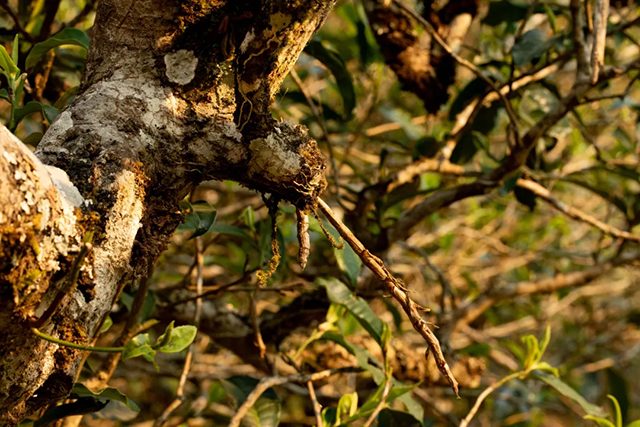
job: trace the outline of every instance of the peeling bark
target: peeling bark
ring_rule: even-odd
[[[99,6],[81,94],[54,122],[38,146],[35,156],[5,129],[0,130],[0,296],[0,424],[14,424],[33,411],[54,403],[69,393],[81,361],[81,352],[46,342],[30,333],[29,322],[39,317],[53,299],[87,232],[95,232],[92,249],[81,272],[78,288],[64,299],[53,318],[42,328],[46,333],[76,343],[89,344],[123,282],[146,273],[147,267],[165,248],[183,216],[177,205],[202,179],[229,179],[292,202],[301,210],[310,209],[325,186],[323,157],[304,127],[272,119],[269,107],[281,83],[314,31],[320,26],[334,1],[287,1],[205,2],[197,0],[140,0],[102,0]]]

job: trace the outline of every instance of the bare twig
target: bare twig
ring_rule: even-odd
[[[260,381],[247,397],[243,404],[239,408],[229,423],[229,427],[239,427],[241,422],[251,408],[265,391],[272,387],[292,382],[303,383],[324,379],[336,374],[347,372],[352,372],[353,368],[345,369],[334,369],[322,371],[311,374],[299,374],[283,377],[279,376],[271,377],[263,377]]]
[[[197,295],[190,297],[177,301],[169,303],[163,306],[164,308],[168,308],[183,304],[192,301],[218,294],[231,288],[235,286],[243,284],[249,281],[252,275],[257,269],[255,269],[245,272],[243,276],[236,280],[227,284],[217,286],[204,292],[199,292]]]
[[[297,236],[299,244],[299,261],[300,267],[304,270],[307,264],[310,252],[309,220],[308,215],[304,212],[298,209],[296,210],[297,228]]]
[[[262,337],[260,329],[259,318],[257,311],[255,296],[252,292],[249,292],[250,316],[251,322],[254,330],[255,340],[255,345],[259,348],[260,358],[266,361],[266,346]],[[257,292],[260,290],[256,287],[253,291]]]
[[[609,10],[609,0],[596,0],[594,19],[594,31],[591,55],[591,83],[594,84],[598,82],[600,67],[604,65],[604,59],[607,30],[607,26]]]
[[[385,288],[400,304],[411,321],[414,328],[425,340],[434,356],[439,370],[447,380],[456,394],[458,394],[458,384],[451,371],[445,359],[439,342],[436,336],[429,328],[426,321],[422,317],[419,312],[416,304],[409,296],[408,292],[404,287],[388,270],[380,259],[369,252],[353,234],[335,215],[329,206],[320,198],[318,198],[318,205],[321,210],[340,234],[347,242],[361,259],[366,266],[374,273],[383,284]]]
[[[556,275],[550,278],[532,282],[522,282],[511,285],[499,286],[485,293],[480,297],[451,313],[451,319],[456,322],[455,328],[446,328],[449,334],[472,322],[488,309],[498,302],[528,295],[552,292],[561,289],[582,286],[587,284],[617,267],[634,261],[640,258],[640,252],[635,252],[622,255],[605,262],[602,262],[582,271]]]
[[[391,389],[391,375],[387,375],[385,379],[385,383],[381,397],[380,402],[376,406],[374,410],[369,417],[363,426],[364,427],[370,427],[373,423],[381,411],[386,405],[386,401],[388,396]]]
[[[312,381],[308,381],[307,386],[312,404],[316,420],[316,427],[323,427],[322,414],[321,415],[322,407],[318,401]]]
[[[534,181],[520,178],[516,181],[518,187],[527,189],[551,205],[559,211],[572,218],[589,224],[599,229],[605,233],[618,238],[635,241],[640,241],[640,235],[635,234],[615,228],[573,207],[566,205],[553,197],[550,191]]]
[[[518,377],[522,375],[522,372],[516,372],[505,377],[493,384],[486,388],[478,397],[474,405],[471,409],[467,415],[460,423],[459,427],[467,427],[477,412],[481,405],[484,400],[494,391],[503,385],[507,382]]]
[[[184,400],[184,389],[193,360],[195,349],[195,340],[190,346],[186,356],[182,372],[180,377],[175,399],[170,404],[161,415],[153,422],[153,427],[159,427],[163,426],[173,412],[181,405]],[[196,279],[197,293],[202,294],[203,278],[203,267],[204,253],[202,235],[196,238],[196,268],[197,274]],[[199,329],[202,312],[202,301],[199,297],[196,301],[196,308],[194,316],[194,325]]]

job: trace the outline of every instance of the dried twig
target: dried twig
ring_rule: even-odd
[[[569,206],[554,198],[549,190],[536,182],[521,178],[516,181],[518,187],[527,189],[551,205],[559,211],[572,218],[589,224],[599,229],[605,233],[618,238],[635,241],[640,241],[640,235],[635,234],[615,228],[573,207]]]
[[[460,423],[459,427],[467,427],[479,409],[483,401],[494,391],[503,385],[507,382],[518,377],[522,375],[522,372],[516,372],[505,377],[493,384],[487,387],[478,397],[474,405],[471,409],[467,415]]]
[[[355,368],[347,368],[345,369],[334,369],[322,371],[311,374],[299,374],[283,377],[279,376],[269,377],[263,377],[260,381],[247,397],[243,404],[239,408],[229,423],[229,427],[239,427],[241,422],[251,408],[264,392],[271,387],[293,382],[302,383],[324,379],[336,374],[347,372],[353,372]]]
[[[363,262],[379,279],[383,284],[388,292],[398,301],[411,321],[414,328],[424,338],[435,358],[438,368],[450,384],[457,396],[458,392],[458,384],[451,371],[443,355],[441,347],[436,336],[429,328],[426,321],[422,318],[414,301],[409,297],[408,293],[402,285],[388,270],[380,259],[369,252],[345,225],[337,218],[332,210],[322,199],[318,198],[318,205],[327,218],[340,234],[348,243]]]
[[[591,55],[591,83],[596,84],[598,80],[599,76],[600,67],[604,65],[604,59],[607,30],[607,26],[609,10],[609,0],[596,0],[594,19],[594,31]]]
[[[297,236],[299,244],[299,261],[300,267],[304,270],[307,264],[310,253],[309,219],[307,214],[300,210],[296,210],[297,228]]]
[[[308,381],[307,386],[312,404],[316,420],[316,427],[323,427],[322,414],[322,407],[318,401],[312,381]]]
[[[386,405],[386,401],[388,396],[391,389],[391,375],[387,375],[385,379],[385,383],[381,397],[379,402],[363,426],[364,427],[370,427],[373,423],[381,411]]]
[[[561,289],[585,285],[615,268],[632,262],[640,258],[640,252],[635,252],[622,255],[608,261],[600,263],[582,271],[556,275],[550,278],[532,282],[524,282],[496,287],[475,300],[463,306],[451,313],[451,320],[456,322],[455,327],[447,329],[447,335],[474,321],[488,309],[498,302],[528,295],[552,292]]]
[[[193,360],[195,349],[195,340],[190,346],[186,356],[182,372],[180,377],[175,399],[170,404],[161,415],[153,422],[153,427],[161,427],[167,421],[169,417],[182,403],[184,399],[184,389]],[[203,278],[203,264],[204,254],[202,236],[196,237],[196,268],[197,274],[196,279],[197,293],[202,294]],[[196,301],[196,308],[194,316],[194,325],[199,328],[202,312],[202,301],[199,297]]]
[[[249,292],[250,318],[254,330],[255,340],[255,345],[259,348],[260,357],[267,362],[266,355],[267,350],[260,329],[259,318],[256,304],[255,295],[251,292]],[[257,287],[252,290],[256,293],[259,292],[259,288]]]

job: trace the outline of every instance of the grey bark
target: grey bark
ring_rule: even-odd
[[[270,102],[312,34],[323,21],[334,1],[248,1],[229,4],[191,0],[102,0],[99,6],[81,94],[54,122],[39,145],[35,156],[5,129],[0,129],[0,374],[0,424],[14,425],[31,412],[53,404],[70,392],[82,359],[81,352],[44,341],[30,333],[30,323],[44,312],[54,298],[87,232],[95,232],[93,249],[84,263],[76,291],[66,297],[42,331],[74,343],[89,344],[124,281],[146,274],[147,266],[162,252],[183,216],[177,203],[203,179],[233,179],[249,187],[292,202],[302,210],[310,208],[325,186],[323,157],[303,127],[273,120],[269,111]]]

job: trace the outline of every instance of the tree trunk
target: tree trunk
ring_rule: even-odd
[[[302,210],[312,207],[326,184],[323,176],[324,158],[303,127],[272,119],[269,108],[275,93],[314,31],[320,26],[334,2],[329,0],[219,2],[194,0],[102,0],[99,6],[81,94],[53,123],[34,154],[4,128],[0,130],[0,311],[0,424],[16,424],[25,416],[66,396],[74,383],[82,358],[82,352],[45,341],[31,333],[31,326],[45,312],[69,278],[70,270],[87,234],[93,232],[93,246],[84,261],[75,290],[67,294],[41,329],[54,337],[81,344],[89,344],[125,281],[142,276],[164,248],[183,216],[177,204],[203,179],[231,179],[276,198],[288,200]]]

